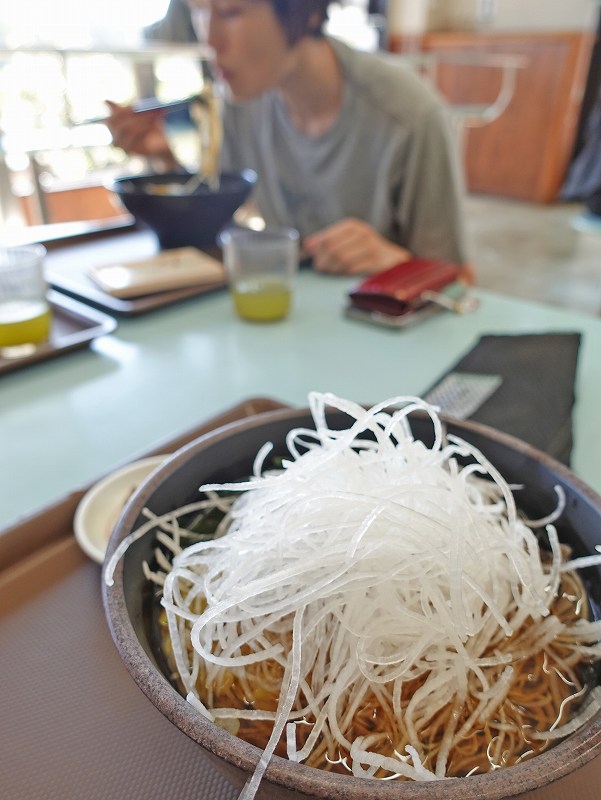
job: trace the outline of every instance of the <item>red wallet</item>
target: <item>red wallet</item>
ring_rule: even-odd
[[[460,271],[457,266],[447,262],[429,259],[411,259],[367,278],[352,289],[349,293],[350,302],[353,307],[364,311],[375,312],[391,316],[400,316],[421,307],[426,301],[421,297],[425,291],[438,291],[457,280]]]

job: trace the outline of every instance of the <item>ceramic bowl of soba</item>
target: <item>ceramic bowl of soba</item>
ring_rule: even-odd
[[[500,800],[547,788],[592,760],[601,746],[600,640],[601,576],[601,498],[558,462],[514,438],[479,424],[442,418],[434,408],[414,398],[393,398],[370,408],[327,394],[311,393],[308,408],[276,410],[227,425],[188,444],[168,459],[131,497],[111,537],[103,571],[103,601],[113,640],[133,679],[162,714],[194,741],[244,797],[368,800]]]
[[[250,169],[237,173],[221,173],[218,188],[212,188],[205,182],[192,186],[193,176],[187,173],[177,172],[120,177],[111,182],[109,187],[125,208],[135,217],[136,221],[150,228],[156,235],[162,249],[192,246],[202,249],[214,247],[218,233],[231,219],[240,206],[247,200],[257,181],[257,174]]]

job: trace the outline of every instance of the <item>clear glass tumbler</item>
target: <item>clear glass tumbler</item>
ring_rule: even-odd
[[[49,338],[51,322],[51,310],[47,298],[47,285],[44,275],[44,259],[46,251],[42,244],[12,247],[0,247],[0,357],[9,358],[21,357],[29,354]]]
[[[269,322],[283,319],[288,315],[291,305],[293,279],[297,272],[299,259],[299,232],[290,228],[275,228],[258,231],[241,227],[230,227],[220,234],[219,241],[223,249],[223,258],[236,311],[241,318],[256,322]]]

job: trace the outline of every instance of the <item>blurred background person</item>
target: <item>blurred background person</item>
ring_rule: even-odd
[[[300,231],[305,252],[312,257],[314,268],[328,273],[373,274],[412,257],[442,259],[462,266],[465,279],[474,278],[468,259],[462,208],[463,187],[454,138],[445,108],[432,90],[414,74],[371,53],[361,52],[323,34],[329,0],[189,0],[196,39],[205,36],[214,53],[214,71],[229,89],[224,111],[223,171],[253,168],[259,176],[255,200],[267,225],[291,225]],[[115,143],[127,152],[152,157],[162,170],[177,166],[159,112],[142,115],[109,102],[111,112],[108,122]],[[172,0],[169,10],[174,28],[176,18],[178,35],[188,30],[180,18],[181,0]]]

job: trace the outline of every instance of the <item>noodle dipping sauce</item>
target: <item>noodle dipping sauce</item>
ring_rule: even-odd
[[[42,245],[0,248],[0,356],[6,358],[18,358],[29,354],[48,339],[50,331],[51,311],[46,295],[47,287],[43,272],[43,264],[46,251]]]
[[[291,308],[292,283],[298,267],[299,253],[299,232],[292,228],[257,230],[231,227],[222,232],[219,238],[223,249],[225,267],[228,275],[231,293],[235,309],[240,318],[255,322],[270,322],[285,319]]]

